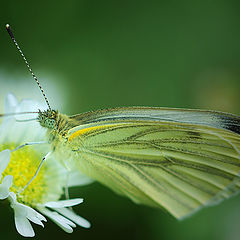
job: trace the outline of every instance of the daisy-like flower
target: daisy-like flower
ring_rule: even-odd
[[[30,222],[43,226],[46,219],[43,215],[49,218],[65,231],[71,233],[76,225],[89,228],[91,224],[68,208],[77,205],[83,202],[83,199],[79,198],[67,200],[59,200],[63,194],[63,190],[66,185],[68,177],[67,171],[56,161],[52,155],[46,160],[34,180],[24,189],[26,185],[32,178],[36,172],[39,165],[43,157],[49,150],[48,144],[39,144],[28,146],[15,150],[21,144],[32,142],[46,142],[45,136],[45,132],[36,121],[20,122],[24,119],[36,119],[36,115],[30,116],[30,114],[20,117],[5,117],[0,125],[0,200],[8,199],[14,212],[15,225],[17,230],[22,236],[33,237],[35,234]],[[31,111],[36,111],[36,109],[44,109],[38,103],[31,100],[24,100],[18,103],[14,95],[10,94],[6,96],[5,105],[5,112],[8,113]],[[86,184],[92,181],[84,176],[74,172],[69,175],[68,187]]]

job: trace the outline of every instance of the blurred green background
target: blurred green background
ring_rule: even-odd
[[[0,50],[0,92],[1,112],[4,97],[7,92],[15,93],[19,99],[29,97],[43,101],[40,93],[5,30],[5,24],[10,23],[18,41],[48,95],[52,106],[67,114],[73,114],[95,109],[122,106],[157,106],[214,109],[240,114],[240,27],[240,1],[224,0],[202,1],[103,1],[84,1],[80,0],[58,1],[1,1],[0,12]],[[70,235],[66,234],[50,221],[45,226],[44,230],[34,225],[37,240],[53,236],[58,239],[148,239],[152,240],[165,239],[201,239],[236,240],[240,238],[240,196],[235,197],[216,206],[204,209],[186,220],[179,222],[163,211],[133,204],[130,200],[119,196],[97,183],[72,190],[71,196],[82,196],[86,201],[75,210],[92,223],[92,228],[87,230],[79,227]],[[22,239],[15,232],[12,211],[1,203],[0,208],[0,239]]]

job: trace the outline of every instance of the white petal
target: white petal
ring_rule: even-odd
[[[37,212],[36,211],[36,216],[39,220],[47,222],[47,220],[44,216]]]
[[[5,187],[1,185],[0,186],[0,200],[6,199],[9,195],[9,189],[8,189]]]
[[[9,163],[11,157],[11,153],[10,150],[7,149],[0,152],[0,177],[4,171]]]
[[[71,172],[70,173],[68,183],[68,187],[79,186],[86,185],[92,183],[94,180],[81,173],[80,173],[77,171],[73,171]]]
[[[0,198],[1,200],[7,198],[9,195],[9,188],[11,187],[13,180],[13,176],[9,175],[8,175],[5,177],[4,178],[2,182],[2,184],[0,184]]]
[[[56,224],[66,232],[68,233],[72,233],[73,231],[72,227],[76,227],[76,225],[72,222],[66,218],[62,216],[56,212],[53,212],[45,208],[39,207],[38,210],[43,213],[43,214],[47,216]]]
[[[11,207],[14,209],[15,223],[17,230],[20,234],[27,237],[31,237],[35,235],[34,232],[34,231],[29,221],[29,220],[35,223],[36,224],[43,226],[42,222],[40,221],[46,221],[45,217],[30,207],[23,204],[17,202],[16,199],[16,195],[12,192],[10,192],[9,197],[11,203]]]
[[[12,184],[13,180],[13,176],[12,175],[8,175],[5,177],[4,178],[2,182],[2,185],[4,185],[8,188],[10,188]]]
[[[10,192],[8,198],[11,204],[14,204],[16,201],[16,194],[14,192]]]
[[[30,223],[27,218],[23,217],[20,215],[15,214],[15,225],[17,230],[22,236],[27,237],[31,237],[35,236],[34,230],[33,229]]]
[[[45,222],[47,221],[45,217],[37,212],[37,211],[28,206],[21,204],[22,205],[26,208],[27,211],[26,216],[28,219],[36,224],[41,225],[42,227],[44,226],[42,222],[40,221],[45,221]]]
[[[29,221],[26,217],[26,212],[27,214],[26,208],[19,204],[12,204],[11,206],[13,207],[14,211],[15,221],[15,225],[17,230],[22,236],[29,237],[33,237],[35,234],[33,229]]]
[[[9,92],[5,98],[5,104],[4,109],[5,113],[11,113],[15,112],[15,109],[18,104],[18,102],[16,98],[13,94],[10,93]]]
[[[40,221],[47,221],[45,217],[32,208],[26,205],[16,202],[14,208],[15,211],[19,212],[27,218],[33,222],[39,225],[43,226],[42,222]]]
[[[44,109],[47,107],[43,107],[43,105],[36,101],[28,99],[25,99],[20,102],[21,103],[17,106],[16,111],[17,112],[37,112],[39,108],[40,110]],[[37,117],[37,113],[33,114],[20,115],[16,116],[16,119],[20,120],[27,119],[25,118],[30,119],[35,118]]]
[[[48,202],[44,204],[44,206],[52,208],[60,208],[73,206],[79,204],[83,202],[83,199],[79,198],[77,198],[75,199],[65,200],[53,202]]]
[[[12,117],[7,117],[9,118],[4,118],[4,119],[0,126],[0,143],[2,144],[8,142],[15,142],[15,133],[17,129],[15,125],[16,125],[15,119]]]
[[[45,217],[44,216],[40,214],[41,217],[40,218],[37,214],[35,215],[28,215],[27,217],[28,219],[36,224],[41,225],[43,227],[44,227],[43,223],[40,221],[45,221],[46,222],[47,221]]]
[[[85,219],[81,217],[75,213],[73,211],[66,208],[56,208],[58,209],[54,209],[64,216],[76,223],[76,224],[85,228],[90,228],[91,226],[90,222],[89,222]]]

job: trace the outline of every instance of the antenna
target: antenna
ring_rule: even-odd
[[[0,114],[0,118],[3,117],[13,116],[17,115],[28,114],[35,114],[40,112],[17,112],[15,113],[10,113]]]
[[[36,76],[33,72],[26,58],[18,44],[17,41],[16,41],[12,31],[9,24],[6,24],[6,29],[7,31],[14,43],[17,48],[17,49],[21,55],[29,71],[36,82],[41,91],[44,98],[49,109],[50,111],[51,109],[49,102],[45,93]]]

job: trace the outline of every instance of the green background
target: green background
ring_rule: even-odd
[[[10,22],[18,41],[44,88],[52,106],[67,114],[73,114],[95,109],[122,106],[157,106],[214,109],[240,114],[240,26],[240,1],[225,0],[203,1],[96,1],[71,0],[67,1],[1,1],[0,12],[0,92],[1,112],[4,97],[8,91],[16,94],[19,99],[29,97],[43,101],[40,93],[5,30],[5,24]],[[57,239],[148,239],[152,240],[163,239],[219,239],[236,240],[240,238],[240,196],[235,197],[216,206],[204,209],[186,220],[179,222],[163,211],[133,204],[130,200],[119,196],[97,183],[73,190],[71,196],[83,197],[86,201],[75,210],[92,223],[92,228],[86,230],[79,227],[70,235],[65,233],[49,220],[44,230],[35,225],[36,239],[44,239],[51,236]],[[21,239],[14,229],[13,214],[7,204],[0,204],[0,239]]]

